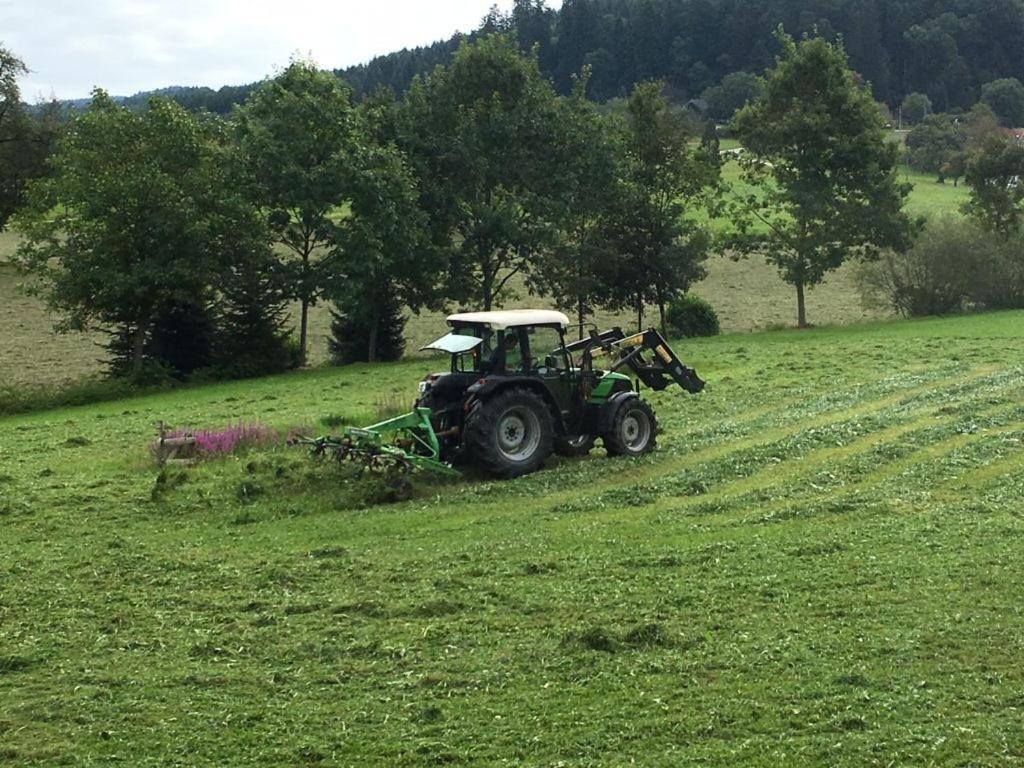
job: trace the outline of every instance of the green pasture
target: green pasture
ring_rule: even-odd
[[[545,471],[513,482],[417,480],[414,500],[390,505],[380,483],[282,446],[160,474],[147,452],[158,421],[202,427],[257,420],[281,429],[368,418],[391,392],[411,400],[419,377],[444,363],[421,358],[394,365],[319,370],[0,420],[0,763],[11,765],[472,765],[1007,766],[1024,761],[1024,611],[1020,599],[1024,495],[1024,313],[718,337],[677,347],[710,382],[703,395],[652,394],[662,425],[657,453],[643,459],[551,460]]]

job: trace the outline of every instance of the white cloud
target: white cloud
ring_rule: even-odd
[[[0,0],[0,43],[24,59],[32,71],[22,82],[23,95],[29,100],[39,97],[75,98],[86,96],[94,85],[120,96],[170,85],[204,85],[212,87],[256,81],[284,65],[293,54],[310,55],[324,68],[342,68],[400,48],[426,44],[475,27],[495,0],[289,0],[103,0]],[[507,9],[510,0],[498,3]]]

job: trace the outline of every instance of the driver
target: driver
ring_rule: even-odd
[[[519,342],[517,333],[506,331],[502,343],[496,346],[489,360],[489,370],[492,372],[498,372],[509,367],[510,356],[514,361],[516,349]]]

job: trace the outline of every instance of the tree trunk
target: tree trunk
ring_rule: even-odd
[[[637,323],[637,330],[639,331],[643,329],[644,306],[642,297],[638,295],[636,301]]]
[[[379,333],[380,317],[380,307],[379,302],[375,301],[371,311],[371,323],[368,342],[368,362],[373,363],[377,362],[377,350]]]
[[[485,269],[482,274],[482,291],[483,311],[491,311],[493,300],[494,280],[496,279],[496,274],[492,275]]]
[[[140,321],[132,334],[132,349],[131,370],[133,375],[137,375],[141,373],[144,359],[144,350],[148,326],[148,324]]]
[[[660,319],[660,330],[663,335],[667,335],[666,330],[666,310],[664,297],[659,294],[659,300],[658,300]]]
[[[579,333],[579,338],[581,341],[584,337],[585,311],[585,307],[583,297],[578,297],[577,309]]]
[[[802,281],[796,283],[798,314],[798,328],[807,328],[804,286]]]
[[[301,300],[300,325],[299,346],[299,367],[303,367],[306,365],[307,357],[308,314],[309,306],[309,299],[304,296]]]

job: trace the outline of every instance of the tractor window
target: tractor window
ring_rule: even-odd
[[[502,341],[504,352],[505,373],[524,373],[526,356],[524,352],[525,330],[512,328],[505,330]]]
[[[538,327],[529,329],[528,333],[530,362],[529,371],[563,371],[568,370],[569,364],[568,357],[564,349],[562,335],[558,329],[550,327]]]
[[[491,329],[480,326],[463,326],[453,329],[452,334],[469,336],[483,339],[482,344],[471,352],[463,355],[455,356],[453,360],[453,372],[480,372],[485,361],[491,360],[494,353],[495,335]]]

